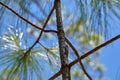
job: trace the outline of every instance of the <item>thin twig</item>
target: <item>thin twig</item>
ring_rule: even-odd
[[[56,78],[61,75],[62,71],[60,68],[60,71],[55,74],[55,75],[48,79],[50,80],[54,80]]]
[[[54,5],[48,16],[44,24],[43,23],[43,28],[42,27],[43,30],[41,30],[41,31],[38,37],[31,47],[25,52],[22,58],[28,54],[29,54],[29,53],[34,46],[38,43],[42,35],[42,33],[45,31],[42,31],[44,30],[52,14],[55,8],[55,7]]]
[[[76,49],[66,37],[65,39],[67,43],[72,49],[77,57],[78,59],[80,57],[78,51]],[[90,80],[92,80],[91,76],[89,75],[85,69],[83,64],[81,60],[79,60],[79,63],[84,73],[88,78]],[[71,66],[70,65],[70,67],[71,67]]]
[[[120,35],[118,35],[113,38],[109,40],[98,46],[88,52],[82,56],[75,60],[69,64],[70,67],[74,65],[81,60],[92,54],[94,54],[94,52],[109,44],[113,42],[114,41],[115,41],[120,38]],[[60,71],[53,75],[50,79],[51,80],[53,80],[59,76],[61,75],[61,69]],[[52,78],[53,79],[51,79],[51,78]]]
[[[80,59],[77,59],[70,63],[69,65],[72,66],[78,62],[80,60],[85,58],[93,53],[98,50],[107,45],[120,38],[120,35],[118,35],[113,38],[105,42],[91,50],[85,54],[80,57],[78,58]]]
[[[6,8],[16,15],[17,16],[23,20],[27,23],[31,25],[35,28],[36,28],[45,32],[56,32],[54,33],[58,32],[54,30],[44,30],[43,28],[39,27],[28,20],[23,17],[11,8],[5,4],[0,1],[0,5],[4,6]]]

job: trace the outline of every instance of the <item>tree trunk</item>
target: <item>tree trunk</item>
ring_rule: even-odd
[[[68,59],[68,47],[65,42],[65,34],[63,28],[62,22],[61,9],[61,5],[60,0],[55,0],[56,15],[56,19],[57,25],[58,34],[59,48],[60,55],[61,61],[62,76],[62,80],[71,80],[70,75],[70,69],[68,65],[69,64]]]

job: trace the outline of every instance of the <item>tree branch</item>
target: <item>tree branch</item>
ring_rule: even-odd
[[[76,49],[66,37],[65,39],[67,43],[72,49],[74,52],[74,54],[77,56],[78,60],[80,56],[79,55],[78,51]],[[88,78],[90,80],[92,80],[91,76],[89,75],[85,69],[83,64],[81,60],[79,60],[79,63],[84,73]],[[71,67],[71,66],[70,65],[70,67]]]
[[[96,51],[109,44],[113,42],[114,41],[115,41],[120,38],[120,35],[118,35],[113,38],[109,40],[98,46],[88,52],[82,56],[75,60],[69,64],[69,67],[71,67],[81,60],[92,54]],[[50,79],[50,80],[54,80],[56,78],[61,75],[61,69],[60,71],[53,75]]]
[[[72,66],[78,62],[79,60],[83,59],[92,54],[96,51],[107,45],[120,38],[120,35],[118,35],[113,38],[105,42],[91,50],[85,54],[80,57],[78,58],[80,59],[77,59],[70,63],[69,65]]]
[[[57,27],[58,33],[57,33],[59,45],[59,49],[61,62],[61,68],[62,72],[61,70],[62,74],[62,80],[71,80],[70,69],[68,65],[69,64],[68,57],[68,47],[65,42],[65,34],[63,28],[62,20],[61,9],[61,1],[59,0],[53,0],[55,1],[54,6],[55,4],[56,13],[56,17]]]
[[[41,37],[43,32],[45,32],[42,30],[44,30],[52,14],[55,8],[55,7],[54,5],[48,16],[44,24],[43,23],[43,27],[38,37],[31,47],[25,52],[22,58],[28,54],[29,54],[31,50],[39,41]]]
[[[54,33],[58,32],[54,30],[44,30],[43,28],[39,27],[28,20],[23,17],[11,8],[5,4],[0,1],[0,5],[4,6],[6,8],[16,15],[17,16],[23,20],[27,23],[31,25],[35,28],[36,28],[45,32],[56,32]]]
[[[61,68],[60,71],[55,74],[50,78],[49,79],[49,80],[53,80],[59,76],[60,76],[62,72]]]

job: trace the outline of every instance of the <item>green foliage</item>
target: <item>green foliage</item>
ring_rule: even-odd
[[[43,66],[42,65],[42,61],[46,60],[47,61],[51,64],[49,65],[53,65],[54,66],[59,64],[56,61],[57,57],[58,58],[57,54],[53,54],[56,53],[56,48],[54,48],[50,50],[43,49],[42,47],[37,47],[31,50],[32,51],[28,53],[30,54],[26,56],[24,56],[24,53],[28,50],[24,48],[25,45],[20,44],[23,42],[21,42],[23,37],[23,32],[18,31],[20,30],[16,30],[11,26],[7,28],[9,29],[8,30],[6,34],[2,37],[1,36],[2,41],[6,44],[0,48],[4,50],[4,54],[0,54],[0,68],[2,69],[0,75],[0,79],[9,80],[14,80],[12,79],[19,80],[27,80],[36,78],[38,80],[42,80],[42,75],[41,75],[42,73],[41,72],[45,70],[41,68],[45,67]],[[47,52],[45,51],[49,52],[51,54],[44,54]],[[54,59],[54,64],[53,62]]]
[[[53,69],[53,72],[59,69],[60,67],[60,63],[58,46],[51,46],[47,48],[48,47],[47,43],[51,43],[51,45],[56,44],[56,35],[51,34],[53,33],[43,35],[44,37],[41,41],[45,43],[45,46],[40,44],[34,47],[31,51],[27,56],[23,57],[23,53],[25,53],[29,48],[34,41],[37,36],[38,36],[39,32],[26,23],[25,23],[20,19],[11,13],[6,10],[3,6],[0,6],[0,29],[1,33],[0,38],[1,42],[0,43],[0,79],[3,80],[7,79],[10,80],[14,79],[17,80],[26,80],[34,77],[39,80],[40,79],[41,80],[43,76],[41,75],[44,70],[44,67],[42,62],[44,61],[48,62]],[[70,1],[69,0],[62,0],[62,9],[63,23],[65,27],[67,37],[74,37],[71,40],[75,39],[75,41],[78,45],[74,47],[80,47],[78,48],[77,48],[79,53],[83,54],[89,50],[100,44],[103,40],[103,35],[108,35],[109,28],[112,28],[119,24],[118,20],[120,20],[120,13],[119,15],[120,8],[120,4],[119,0],[70,0],[71,5],[68,3],[66,3]],[[14,1],[8,0],[0,0],[9,6],[13,9],[18,13],[27,19],[39,26],[41,26],[46,18],[53,4],[53,0],[12,0]],[[95,56],[85,58],[84,63],[85,67],[87,67],[86,69],[90,69],[88,67],[92,67],[93,71],[95,72],[99,71],[100,73],[104,73],[104,68],[102,64],[99,62],[93,63],[94,58],[98,57],[98,54],[94,54]],[[86,78],[80,67],[77,68],[72,70],[72,73],[74,77],[79,79],[80,78]],[[53,15],[49,22],[46,29],[56,29],[55,22],[55,15]],[[50,39],[55,39],[51,42],[46,42]],[[6,28],[6,25],[10,25],[11,23],[14,27],[8,26]],[[72,53],[72,51],[69,52]],[[21,30],[18,29],[20,28]],[[73,59],[73,54],[72,57]]]

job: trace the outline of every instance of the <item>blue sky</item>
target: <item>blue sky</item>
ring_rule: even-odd
[[[111,80],[117,80],[117,78],[120,78],[120,76],[118,76],[117,75],[118,72],[118,75],[120,75],[120,61],[119,63],[120,55],[120,39],[107,46],[101,49],[100,58],[99,58],[101,62],[105,65],[106,69],[105,75],[109,77],[110,79]],[[110,37],[109,38],[109,39],[119,34],[120,33],[119,29],[120,30],[119,28],[115,28],[111,33]]]
[[[110,79],[111,80],[119,80],[120,78],[120,39],[117,40],[105,47],[101,49],[100,61],[103,63],[106,68],[106,70],[105,75],[109,77]],[[120,31],[118,30],[120,30],[118,26],[117,28],[113,29],[111,34],[109,38],[111,38],[119,34],[120,34]]]

